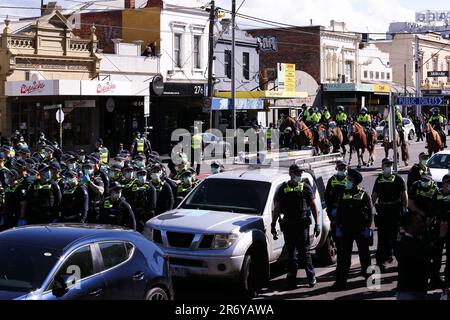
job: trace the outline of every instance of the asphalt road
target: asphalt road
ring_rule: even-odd
[[[275,266],[279,270],[255,300],[268,300],[272,299],[295,300],[299,299],[320,300],[390,300],[395,299],[395,293],[397,272],[395,260],[388,265],[384,273],[380,275],[379,280],[374,280],[379,284],[368,288],[366,282],[360,275],[360,267],[356,244],[353,249],[352,262],[347,290],[339,292],[329,292],[329,288],[335,282],[335,265],[315,268],[318,284],[312,289],[307,287],[305,270],[299,270],[297,275],[298,283],[297,289],[291,290],[285,290],[285,276],[282,266]],[[176,298],[193,301],[237,299],[235,288],[233,285],[197,279],[175,281]],[[376,176],[380,173],[381,161],[384,157],[384,151],[379,145],[376,150],[374,167],[362,167],[360,171],[364,178],[362,186],[371,194]],[[400,161],[399,172],[406,181],[406,176],[411,166],[418,161],[418,153],[426,151],[424,142],[409,141],[409,147],[410,159],[408,168]],[[375,246],[371,247],[372,263],[375,264],[375,258],[377,235],[375,230],[374,241]],[[439,299],[441,292],[438,290],[429,292],[429,299]],[[356,162],[354,157],[351,166],[356,168]],[[234,169],[234,166],[227,166],[227,169]],[[206,172],[209,168],[204,168],[201,170]],[[392,149],[389,156],[392,157]],[[444,267],[443,262],[442,271]]]

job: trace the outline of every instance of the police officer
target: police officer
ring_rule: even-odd
[[[52,176],[49,165],[44,164],[40,164],[38,168],[38,178],[30,187],[27,198],[28,202],[26,215],[25,216],[25,220],[30,224],[43,224],[57,222],[59,217],[58,216],[61,199],[61,191],[57,183],[52,180]]]
[[[270,152],[272,145],[272,140],[273,136],[274,124],[272,123],[270,123],[268,128],[267,128],[265,133],[266,133],[267,150],[269,150]]]
[[[155,187],[157,194],[157,202],[155,216],[165,212],[173,209],[174,205],[174,197],[171,186],[163,179],[163,170],[161,164],[155,164],[151,169],[151,184]]]
[[[108,177],[111,184],[113,181],[117,182],[121,183],[119,182],[123,179],[122,174],[122,168],[116,165],[113,165],[108,171]]]
[[[31,156],[36,158],[40,161],[38,162],[43,162],[45,159],[47,155],[45,152],[45,146],[46,146],[45,142],[38,142],[37,147],[37,151]]]
[[[393,250],[400,226],[401,215],[405,212],[408,202],[408,198],[405,183],[401,176],[393,172],[393,161],[386,158],[382,160],[382,173],[378,175],[373,187],[372,202],[376,209],[375,222],[378,233],[378,243],[376,257],[377,264],[382,272],[385,268],[384,262],[392,260]]]
[[[431,289],[438,288],[444,289],[449,288],[450,282],[450,264],[449,257],[450,243],[449,238],[448,225],[450,218],[450,174],[446,174],[442,180],[442,186],[433,198],[433,210],[431,210],[430,229],[430,240],[432,241],[431,252],[431,272],[430,277],[431,281],[430,285]],[[444,245],[446,248],[445,282],[442,281],[440,274]]]
[[[86,159],[86,151],[83,149],[78,149],[76,153],[77,162],[80,168],[82,167]]]
[[[6,177],[6,183],[4,189],[4,207],[3,211],[4,223],[0,228],[4,230],[14,227],[18,225],[19,219],[22,219],[25,215],[26,210],[27,206],[27,189],[25,184],[17,171],[13,169],[13,170],[7,172]]]
[[[347,121],[347,114],[345,114],[344,109],[344,107],[340,105],[340,106],[337,107],[337,113],[335,118],[336,122],[336,124],[342,129],[343,127],[346,131]]]
[[[423,173],[419,181],[414,182],[411,187],[408,191],[408,208],[420,214],[425,217],[429,217],[433,203],[433,199],[435,195],[438,191],[438,189],[433,180],[431,175],[427,173]]]
[[[428,121],[439,134],[443,143],[445,148],[447,147],[446,142],[446,136],[443,130],[444,123],[444,119],[442,115],[440,114],[439,109],[440,108],[433,108],[432,111],[432,115],[429,119],[429,121]]]
[[[372,124],[372,120],[370,114],[368,114],[368,111],[366,107],[362,107],[361,110],[360,114],[356,117],[356,122],[363,126],[364,129],[368,139],[366,140],[371,141],[372,137],[372,129],[371,131]]]
[[[316,125],[320,122],[321,118],[322,115],[320,113],[317,107],[313,107],[315,108],[311,108],[311,112],[308,112],[307,116],[305,119],[305,123],[308,127],[312,127]]]
[[[170,178],[176,181],[179,181],[182,173],[189,168],[189,162],[186,154],[184,153],[179,153],[178,155],[178,159],[176,159],[176,163],[174,163],[174,171],[171,171]]]
[[[88,213],[87,222],[91,223],[95,223],[98,221],[98,217],[102,200],[103,199],[105,190],[103,180],[99,177],[94,177],[94,163],[90,160],[86,160],[82,167],[82,178],[81,183],[86,186],[88,191],[89,203],[89,209]]]
[[[340,160],[336,162],[336,173],[328,180],[324,196],[325,204],[326,202],[327,214],[331,223],[331,228],[334,239],[335,237],[336,221],[336,217],[339,199],[345,191],[347,184],[347,162]]]
[[[220,163],[216,161],[213,161],[210,166],[211,166],[211,174],[213,175],[219,173],[224,172],[224,168],[223,164]]]
[[[422,174],[427,173],[431,174],[427,164],[429,157],[429,155],[423,152],[422,151],[419,155],[419,162],[416,164],[414,164],[408,174],[407,181],[407,187],[408,191],[409,191],[414,182],[419,181],[422,175]]]
[[[191,153],[192,157],[191,160],[192,165],[196,164],[196,173],[199,174],[200,172],[201,165],[200,164],[202,160],[202,137],[200,133],[199,132],[198,128],[194,127],[194,133],[191,139]]]
[[[356,240],[360,259],[361,273],[366,280],[368,276],[367,269],[371,264],[369,248],[372,234],[371,226],[372,222],[372,205],[370,197],[367,192],[358,187],[362,180],[362,176],[358,171],[350,169],[347,176],[347,184],[346,189],[339,200],[336,219],[336,237],[340,243],[337,255],[336,281],[331,288],[331,291],[340,291],[346,288],[349,270],[350,269],[353,244]]]
[[[130,153],[134,155],[141,152],[144,153],[145,149],[145,141],[141,136],[140,132],[136,131],[134,136],[135,136],[133,141],[130,147]]]
[[[96,147],[95,152],[99,154],[101,159],[102,164],[103,164],[107,165],[109,162],[109,150],[104,146],[103,145],[103,139],[99,138],[96,142]]]
[[[289,169],[290,180],[282,184],[275,196],[274,202],[275,206],[272,215],[271,233],[276,236],[276,224],[281,214],[284,214],[282,222],[280,221],[283,230],[288,259],[288,265],[287,284],[290,289],[297,287],[297,265],[295,259],[295,250],[297,249],[300,259],[305,265],[305,269],[308,279],[309,287],[314,287],[316,283],[315,272],[312,262],[310,250],[310,245],[309,228],[311,221],[309,208],[311,208],[315,223],[314,234],[317,238],[320,234],[320,228],[318,222],[318,217],[314,194],[309,184],[302,181],[302,174],[303,170],[296,164],[292,164]]]
[[[401,107],[397,106],[395,108],[395,117],[396,127],[400,136],[400,137],[402,144],[405,140],[403,126],[404,128],[403,121],[403,117],[401,113],[400,108]],[[386,127],[387,127],[390,119],[389,115],[385,120]]]
[[[178,186],[177,190],[176,201],[175,206],[179,206],[178,205],[186,196],[191,190],[195,188],[196,184],[194,180],[194,176],[195,170],[191,168],[182,173],[184,174],[180,176],[181,182]]]
[[[67,170],[70,170],[79,173],[80,169],[80,168],[76,160],[75,156],[68,154],[65,159],[66,167],[67,165]]]
[[[120,183],[122,186],[122,193],[127,200],[128,198],[129,200],[132,187],[136,180],[136,167],[131,163],[129,163],[125,165],[125,166],[122,170],[122,181],[121,179]]]
[[[55,159],[48,164],[51,172],[52,178],[52,180],[56,182],[58,185],[61,191],[64,190],[64,180],[60,174],[61,170],[61,166],[60,165],[56,159]]]
[[[329,111],[327,106],[323,106],[322,111],[321,123],[328,127],[329,122],[331,119],[331,115]]]
[[[107,174],[107,167],[106,170],[102,168],[102,163],[100,154],[96,153],[91,153],[90,158],[94,164],[94,176],[95,178],[99,178],[102,180],[104,187],[104,194],[109,194],[109,178]]]
[[[121,171],[122,169],[123,168],[125,164],[125,160],[127,160],[120,154],[118,154],[114,159],[113,165],[120,167]]]
[[[144,153],[138,153],[135,157],[135,164],[137,168],[137,169],[141,169],[146,167],[146,157]]]
[[[2,189],[5,185],[5,175],[8,170],[9,172],[9,170],[5,165],[5,161],[6,159],[4,153],[0,151],[0,182]]]
[[[107,224],[121,226],[131,229],[136,230],[136,221],[134,213],[131,207],[126,200],[122,195],[122,187],[118,182],[113,182],[110,186],[110,193],[108,197],[106,197],[102,203],[100,210],[99,223],[103,224]]]
[[[43,161],[44,162],[48,164],[50,164],[53,160],[57,160],[54,156],[55,148],[51,145],[46,145],[45,148],[45,153],[44,151],[45,157]]]
[[[89,198],[88,191],[85,185],[79,183],[78,173],[74,171],[70,170],[66,172],[65,177],[64,189],[62,194],[61,207],[60,209],[61,213],[61,222],[84,223],[86,222],[88,216],[89,206]]]
[[[142,232],[143,228],[144,230],[145,223],[155,215],[157,200],[156,190],[152,184],[147,181],[147,172],[145,168],[142,168],[137,171],[137,178],[133,184],[130,194],[129,198],[127,200],[133,209],[135,215],[137,227],[137,231]]]

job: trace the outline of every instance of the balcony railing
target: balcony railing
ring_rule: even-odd
[[[25,36],[12,36],[7,38],[7,44],[9,48],[28,49],[33,49],[35,45],[35,42],[33,37]]]

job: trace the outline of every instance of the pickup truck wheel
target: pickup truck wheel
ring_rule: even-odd
[[[169,297],[165,290],[160,287],[153,287],[147,292],[145,296],[145,300],[153,300],[157,301],[164,300],[169,300]]]
[[[322,247],[317,249],[316,252],[316,258],[318,263],[325,266],[335,264],[336,262],[337,255],[337,251],[336,244],[330,233],[329,233],[327,238],[325,242]]]
[[[256,297],[257,293],[261,289],[265,282],[265,272],[260,272],[264,262],[263,255],[255,251],[251,251],[245,255],[241,271],[240,278],[240,290],[243,297],[249,299]]]

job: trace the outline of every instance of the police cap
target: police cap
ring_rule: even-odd
[[[391,159],[387,158],[384,158],[382,161],[382,166],[387,165],[392,165],[394,163]]]
[[[52,161],[49,165],[51,169],[58,170],[58,171],[61,170],[61,167],[59,163],[57,162],[59,161]]]
[[[75,171],[71,170],[67,170],[66,172],[65,170],[64,176],[67,177],[71,178],[78,177],[78,175]]]
[[[361,173],[356,170],[352,169],[349,169],[348,172],[348,178],[349,178],[356,184],[360,184],[362,182],[363,178],[361,174]]]
[[[301,173],[305,170],[303,169],[299,166],[300,165],[293,163],[295,164],[292,164],[289,168],[289,173]]]
[[[112,165],[110,168],[111,171],[120,172],[122,169],[120,166],[116,165]]]
[[[135,159],[140,159],[145,160],[146,158],[145,154],[141,152],[139,153],[135,156]]]
[[[342,160],[338,160],[337,162],[336,160],[336,166],[339,167],[347,167],[347,163],[346,162]]]
[[[111,184],[110,182],[109,189],[110,193],[111,191],[122,190],[123,188],[123,186],[119,183],[115,181],[114,180]]]
[[[37,168],[38,173],[40,173],[44,171],[49,169],[50,168],[47,164],[41,163]]]

